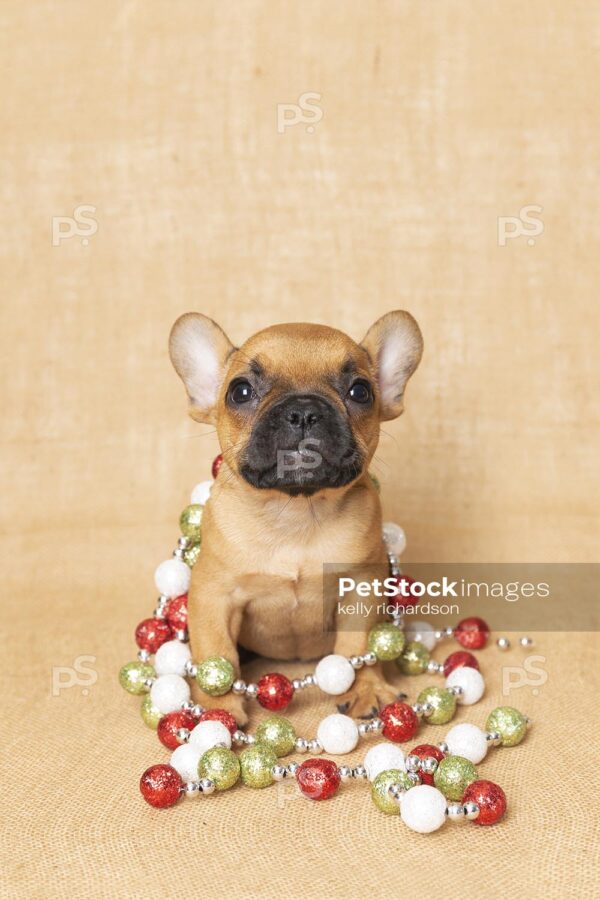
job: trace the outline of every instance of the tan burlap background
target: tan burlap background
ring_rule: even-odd
[[[488,696],[458,718],[482,724],[490,707],[507,700],[533,716],[536,725],[521,747],[492,752],[480,772],[504,785],[511,805],[506,821],[495,829],[449,825],[431,837],[415,835],[371,806],[364,784],[352,784],[332,803],[310,804],[287,787],[253,793],[246,788],[158,813],[142,803],[136,783],[145,766],[168,757],[115,680],[119,666],[134,655],[132,628],[153,608],[153,568],[173,548],[178,512],[217,451],[214,435],[186,420],[183,392],[166,359],[166,334],[176,315],[192,307],[217,317],[235,341],[273,321],[308,319],[340,326],[358,339],[376,316],[393,307],[411,308],[426,334],[425,359],[409,390],[407,415],[386,427],[375,469],[382,479],[386,514],[405,524],[411,560],[581,562],[597,560],[598,352],[597,153],[598,17],[587,0],[348,2],[6,0],[2,5],[2,321],[3,699],[1,808],[2,896],[23,898],[170,897],[587,897],[598,893],[597,665],[595,636],[538,634],[535,652],[545,657],[546,684],[502,694],[500,666],[521,664],[524,652],[483,651]],[[320,94],[321,121],[277,130],[277,104],[295,103],[305,91]],[[498,216],[516,216],[527,204],[539,207],[544,232],[498,244]],[[78,205],[94,206],[98,232],[52,243],[52,217],[71,216]],[[330,703],[313,706],[302,696],[291,713],[300,731],[309,734]],[[77,684],[52,692],[69,674]],[[412,697],[425,680],[409,683]]]

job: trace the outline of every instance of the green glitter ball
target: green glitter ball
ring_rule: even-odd
[[[387,661],[395,659],[402,653],[405,643],[405,637],[402,631],[392,623],[388,622],[384,622],[374,626],[369,633],[368,638],[368,650],[374,653],[380,661]]]
[[[381,490],[381,486],[378,478],[373,474],[369,472],[369,477],[371,481],[379,494]]]
[[[418,675],[424,672],[430,659],[430,654],[426,647],[421,643],[417,641],[407,643],[402,653],[396,660],[396,664],[403,674],[408,675]]]
[[[148,727],[156,730],[159,722],[163,715],[152,703],[150,695],[148,693],[144,698],[144,699],[141,705],[141,715],[143,720]]]
[[[285,756],[295,748],[296,736],[296,732],[291,722],[285,717],[274,715],[264,720],[257,728],[255,736],[258,742],[269,747],[275,753],[277,757]]]
[[[502,746],[514,746],[520,743],[524,738],[527,728],[527,718],[515,708],[507,706],[495,708],[490,714],[486,723],[486,729],[489,731],[494,731],[500,734]]]
[[[425,719],[428,723],[437,725],[444,724],[451,720],[455,713],[456,707],[456,698],[449,690],[433,686],[424,689],[417,697],[417,703],[428,703],[434,707],[434,713]]]
[[[134,661],[126,664],[122,667],[119,673],[119,681],[122,687],[130,693],[138,695],[149,692],[149,688],[144,683],[146,679],[155,678],[156,674],[152,665],[138,661]]]
[[[204,692],[212,696],[220,696],[227,693],[230,690],[235,678],[235,673],[233,665],[224,657],[216,656],[210,656],[198,665],[196,679],[199,686]]]
[[[240,778],[240,762],[234,752],[224,747],[214,747],[203,754],[198,765],[198,772],[201,779],[207,778],[214,782],[216,789],[220,791],[230,789]]]
[[[188,545],[183,551],[183,561],[192,569],[199,557],[201,548],[200,542],[195,542]]]
[[[239,759],[242,780],[245,785],[252,788],[264,788],[273,783],[272,769],[277,763],[277,755],[268,745],[257,743],[245,749],[240,755]]]
[[[463,757],[457,756],[448,756],[440,761],[434,774],[434,781],[435,787],[442,792],[447,799],[454,801],[461,801],[465,791],[470,784],[477,780],[478,776],[477,770],[472,762]]]
[[[408,790],[416,785],[408,773],[404,771],[393,769],[389,769],[379,773],[371,784],[371,798],[378,809],[383,812],[390,815],[399,815],[400,809],[399,805],[389,793],[389,787],[393,784],[398,784]]]
[[[201,523],[203,512],[203,507],[199,504],[191,504],[184,509],[180,517],[180,528],[182,535],[190,539],[195,542],[199,542],[201,534]]]

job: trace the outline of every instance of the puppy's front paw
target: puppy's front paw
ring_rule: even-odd
[[[207,709],[223,709],[230,713],[235,719],[239,727],[242,728],[248,723],[248,715],[245,706],[245,701],[241,696],[231,693],[222,696],[212,697],[202,692],[196,684],[192,684],[191,689],[192,697],[193,701]]]
[[[375,717],[384,706],[396,700],[397,692],[392,686],[388,684],[382,676],[372,677],[368,672],[358,673],[353,687],[345,694],[339,697],[337,703],[339,711],[356,718],[363,718],[367,719]]]

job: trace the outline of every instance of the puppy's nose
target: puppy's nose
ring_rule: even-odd
[[[299,431],[307,432],[323,417],[323,412],[318,403],[320,402],[310,397],[297,397],[288,404],[284,414],[287,421],[293,428]]]

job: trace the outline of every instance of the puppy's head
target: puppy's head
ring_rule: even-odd
[[[190,403],[190,413],[197,421],[216,424],[224,457],[229,468],[255,488],[276,490],[292,495],[310,495],[320,490],[340,488],[359,478],[368,465],[378,442],[380,421],[394,418],[402,414],[405,385],[420,361],[423,343],[418,324],[408,312],[393,311],[379,319],[369,330],[360,345],[335,328],[306,324],[275,325],[255,334],[240,348],[235,348],[217,324],[205,316],[190,312],[177,320],[170,334],[170,353],[173,365],[185,384]]]

